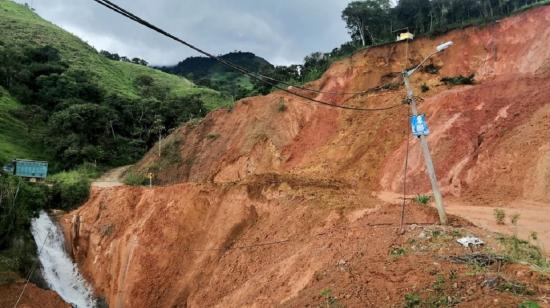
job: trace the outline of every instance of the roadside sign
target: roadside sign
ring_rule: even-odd
[[[426,119],[425,114],[420,114],[422,115],[414,115],[410,117],[410,122],[412,130],[413,135],[417,136],[418,137],[423,135],[424,136],[428,136],[430,132],[429,129]]]

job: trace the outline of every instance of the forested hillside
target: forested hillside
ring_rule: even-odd
[[[205,88],[196,86],[188,80],[141,65],[109,59],[75,36],[42,19],[27,7],[5,0],[0,0],[0,94],[0,124],[3,128],[0,138],[0,163],[16,157],[49,159],[55,169],[74,167],[86,161],[109,165],[117,165],[129,163],[140,157],[158,137],[187,120],[205,115],[207,111],[228,103],[218,92]]]
[[[247,76],[244,76],[232,69],[211,58],[203,57],[190,57],[173,66],[163,67],[161,69],[167,72],[179,75],[189,79],[200,85],[215,89],[235,99],[256,94],[255,91],[254,80]],[[249,52],[233,52],[220,56],[221,59],[234,63],[252,72],[259,73],[257,72],[272,70],[273,66],[268,61]]]
[[[166,136],[172,129],[193,118],[203,117],[209,110],[231,103],[217,91],[197,86],[186,79],[145,66],[142,60],[139,64],[109,59],[104,53],[100,53],[77,37],[41,18],[28,7],[6,0],[0,0],[0,166],[15,158],[48,160],[49,164],[48,186],[40,184],[31,184],[17,177],[0,174],[0,284],[28,275],[34,261],[36,247],[29,232],[30,220],[40,209],[51,208],[70,209],[87,199],[91,178],[97,177],[103,168],[132,163],[142,156],[160,136]]]

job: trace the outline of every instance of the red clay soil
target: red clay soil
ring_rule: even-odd
[[[31,283],[29,283],[26,288],[20,301],[17,307],[24,308],[53,308],[72,307],[63,301],[58,294],[53,291],[49,291],[41,289]],[[24,287],[24,283],[16,283],[8,285],[0,285],[0,307],[14,307]]]
[[[483,237],[493,249],[499,249],[491,234],[454,218],[457,229],[442,229],[446,240],[424,240],[438,218],[429,208],[409,207],[406,221],[419,224],[401,236],[395,235],[400,209],[374,198],[402,193],[404,160],[409,133],[407,105],[385,112],[356,112],[327,108],[278,92],[266,96],[243,99],[231,110],[216,110],[200,123],[181,127],[165,140],[162,160],[152,151],[130,171],[155,173],[155,189],[123,187],[95,188],[87,204],[62,218],[71,249],[83,272],[112,307],[207,307],[324,306],[333,299],[320,297],[321,290],[329,288],[338,301],[349,306],[403,306],[406,294],[431,302],[445,299],[463,306],[513,307],[529,297],[542,304],[549,298],[547,277],[510,264],[500,269],[506,279],[521,280],[533,290],[532,295],[515,295],[490,287],[494,270],[480,273],[449,261],[446,256],[466,253],[449,234],[474,234]],[[428,138],[443,191],[460,206],[499,206],[517,209],[534,202],[540,205],[540,217],[546,217],[550,194],[550,50],[550,7],[544,6],[484,27],[453,31],[434,40],[426,38],[368,49],[334,64],[321,79],[308,85],[326,91],[360,91],[383,84],[388,88],[377,93],[347,97],[322,94],[316,98],[354,106],[382,107],[401,103],[405,95],[398,74],[432,52],[441,41],[453,40],[456,45],[431,60],[441,70],[436,74],[420,72],[411,80],[420,101],[420,110],[428,116],[431,134]],[[407,179],[410,196],[430,191],[417,141],[412,138]],[[475,85],[450,87],[439,82],[442,77],[475,74]],[[520,235],[535,230],[548,235],[550,220],[542,219],[534,230],[521,230]],[[389,254],[396,246],[406,249],[403,257]],[[431,88],[426,94],[419,91],[423,82]],[[282,100],[288,109],[280,111],[278,107]],[[461,216],[468,217],[468,212],[458,211]]]
[[[519,296],[484,286],[495,274],[496,269],[476,271],[474,267],[452,263],[447,257],[470,253],[454,241],[458,236],[473,234],[485,239],[496,249],[492,236],[462,220],[451,217],[451,227],[432,226],[438,221],[436,211],[426,206],[408,206],[406,213],[406,232],[403,236],[398,233],[400,207],[390,205],[374,206],[381,203],[338,183],[320,182],[272,176],[234,185],[179,184],[155,189],[121,187],[94,191],[92,198],[85,206],[72,214],[80,216],[79,235],[76,239],[73,232],[67,230],[68,240],[73,243],[72,251],[84,274],[108,300],[110,307],[264,307],[283,306],[288,307],[317,306],[326,302],[319,293],[328,287],[339,302],[350,307],[401,307],[407,294],[417,294],[426,301],[450,300],[465,307],[484,305],[499,307],[514,306],[526,299],[542,301],[550,289],[550,277],[534,272],[525,266],[504,265],[499,271],[507,280],[524,282],[533,293]],[[444,279],[440,286],[434,287],[438,280]],[[69,215],[63,225],[71,223]]]

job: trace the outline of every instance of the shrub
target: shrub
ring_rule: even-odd
[[[517,226],[518,220],[519,222],[520,214],[515,213],[517,214],[512,215],[510,221],[513,224],[511,225]]]
[[[186,123],[190,126],[190,127],[195,128],[202,122],[202,118],[193,118],[191,119]]]
[[[506,215],[504,210],[500,209],[496,209],[494,210],[494,214],[497,224],[500,225],[504,225],[505,223],[505,219]]]
[[[518,305],[518,308],[540,308],[540,307],[536,302],[527,300],[525,301],[524,301]]]
[[[286,105],[284,99],[281,99],[278,104],[277,110],[279,111],[277,112],[285,112],[287,110],[287,106]]]
[[[332,295],[332,291],[330,288],[326,288],[322,290],[321,290],[320,294],[324,299],[324,306],[328,308],[332,308],[343,307],[337,299],[337,298]]]
[[[101,175],[103,169],[96,166],[90,163],[85,163],[72,170],[58,173],[51,176],[46,180],[52,184],[50,203],[51,203],[51,207],[58,208],[65,210],[71,210],[85,202],[89,195],[91,181]]]
[[[405,307],[410,308],[416,307],[421,305],[422,301],[420,297],[417,293],[408,293],[406,294],[405,295]]]
[[[469,85],[474,84],[474,74],[470,74],[472,75],[466,76],[466,77],[461,75],[441,78],[441,82],[442,82],[447,85]]]
[[[148,178],[143,174],[136,172],[128,172],[124,179],[124,183],[127,185],[133,186],[137,186],[146,185],[148,182]]]
[[[440,68],[440,67],[433,64],[429,64],[425,66],[424,65],[423,71],[430,74],[437,74],[439,72]]]
[[[56,182],[53,184],[51,201],[52,207],[59,208],[67,211],[73,209],[77,207],[87,200],[90,191],[90,187],[91,181],[88,179],[82,179],[81,181],[74,183],[60,182]]]
[[[425,93],[426,92],[430,90],[429,86],[425,83],[424,82],[421,86],[421,92]]]
[[[210,133],[206,136],[207,138],[207,139],[211,140],[215,140],[219,138],[220,136],[220,134],[218,133]]]
[[[393,247],[390,251],[390,256],[397,258],[405,255],[406,254],[406,250],[402,247]]]
[[[415,202],[421,204],[426,205],[430,201],[431,197],[427,195],[417,195],[414,199]]]

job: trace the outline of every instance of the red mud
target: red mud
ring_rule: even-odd
[[[481,273],[449,261],[446,256],[468,253],[449,234],[473,234],[483,237],[493,249],[499,249],[493,235],[454,217],[454,227],[443,228],[444,240],[422,236],[435,230],[425,225],[437,222],[435,212],[428,208],[409,206],[405,218],[413,224],[402,237],[396,234],[400,208],[374,198],[402,192],[404,156],[408,133],[407,106],[388,111],[371,113],[329,109],[278,92],[267,96],[243,99],[231,110],[214,111],[198,125],[185,125],[165,140],[165,155],[160,161],[153,150],[132,171],[155,173],[155,184],[162,186],[151,189],[125,187],[95,188],[89,201],[81,208],[62,219],[74,255],[84,274],[113,307],[264,307],[268,306],[313,307],[327,304],[320,291],[329,287],[338,301],[350,307],[402,307],[406,294],[416,293],[425,300],[447,300],[462,306],[514,307],[527,298],[544,304],[549,295],[548,278],[523,266],[507,265],[500,269],[505,279],[523,281],[534,291],[533,295],[513,295],[484,285],[496,269]],[[482,28],[459,29],[436,39],[421,38],[407,45],[403,43],[371,48],[333,65],[321,79],[309,85],[327,91],[357,91],[398,81],[399,72],[428,55],[439,42],[453,40],[456,45],[431,60],[441,68],[438,74],[418,73],[412,80],[417,95],[421,95],[420,111],[427,113],[432,134],[428,138],[443,192],[455,202],[458,215],[468,217],[469,213],[458,206],[502,206],[516,209],[533,202],[539,204],[540,217],[548,217],[546,208],[550,199],[550,53],[550,7],[540,7]],[[380,107],[400,103],[404,97],[403,87],[347,98],[318,95],[321,99],[363,107]],[[411,138],[408,190],[410,195],[430,192],[417,142]],[[475,85],[449,87],[440,83],[442,77],[476,74]],[[548,231],[550,221],[540,218],[536,231]],[[405,256],[391,256],[390,251],[397,247],[405,248]],[[282,112],[276,107],[283,98],[288,109]],[[423,82],[431,88],[426,94],[419,91]],[[81,225],[71,225],[78,214]],[[434,287],[440,276],[446,281]],[[521,229],[520,236],[531,230]]]

